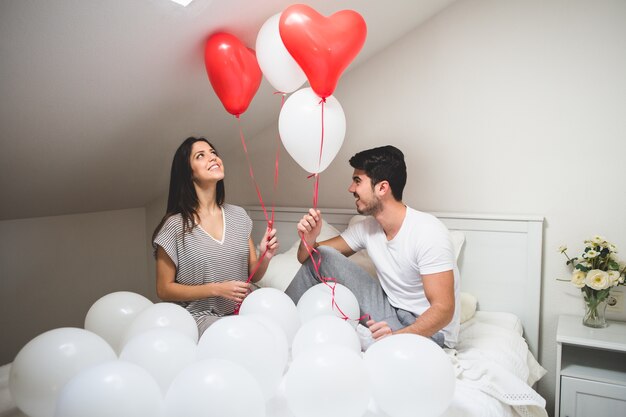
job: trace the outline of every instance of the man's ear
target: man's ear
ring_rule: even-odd
[[[376,184],[376,188],[377,194],[381,197],[382,197],[390,193],[391,191],[390,185],[389,185],[388,181],[384,180]]]

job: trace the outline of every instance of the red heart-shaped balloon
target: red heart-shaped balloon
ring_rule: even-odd
[[[286,48],[306,74],[312,88],[318,96],[324,98],[330,96],[334,91],[340,76],[361,49],[365,41],[367,30],[365,22],[361,15],[351,10],[340,11],[328,17],[323,16],[309,6],[298,4],[286,8],[281,15],[279,26],[280,35]]]
[[[216,33],[207,40],[205,48],[205,65],[211,85],[227,111],[236,116],[245,112],[259,87],[262,79],[262,74],[253,50],[248,48],[236,37],[227,33]]]

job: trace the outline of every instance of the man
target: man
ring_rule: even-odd
[[[453,246],[447,228],[434,216],[407,207],[401,200],[407,176],[403,152],[392,146],[384,146],[359,152],[348,161],[355,170],[348,191],[354,195],[357,211],[370,217],[349,227],[340,235],[322,242],[316,242],[322,226],[321,211],[312,209],[298,222],[297,229],[309,248],[317,248],[321,256],[320,275],[334,278],[353,292],[358,300],[362,313],[372,318],[365,322],[375,341],[391,334],[411,333],[429,337],[440,346],[454,347],[458,337],[460,313],[458,272],[456,268]],[[285,292],[297,303],[305,291],[320,282],[309,259],[309,251],[301,241],[297,258],[303,265]],[[366,249],[377,270],[378,281],[346,258],[361,249]]]

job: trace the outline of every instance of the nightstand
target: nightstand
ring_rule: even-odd
[[[607,417],[626,416],[626,322],[611,321],[608,327],[603,329],[594,329],[583,326],[581,316],[561,315],[558,322],[556,337],[557,347],[556,368],[555,417]]]

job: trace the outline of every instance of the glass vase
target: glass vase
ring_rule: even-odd
[[[602,301],[591,300],[585,301],[585,314],[583,318],[583,325],[593,328],[604,328],[608,326],[605,316],[607,305],[607,301],[606,299]]]

